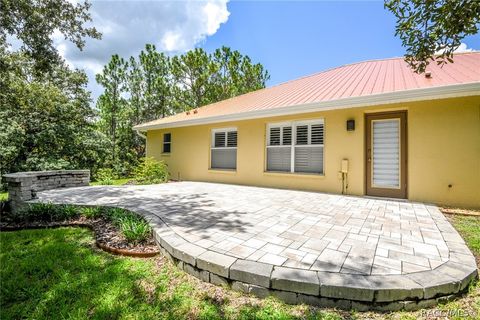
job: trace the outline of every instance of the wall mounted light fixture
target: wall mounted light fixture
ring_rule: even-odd
[[[347,131],[354,131],[355,129],[355,120],[351,119],[349,120],[347,120],[346,125]]]

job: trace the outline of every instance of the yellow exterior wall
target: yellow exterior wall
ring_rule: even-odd
[[[412,200],[470,207],[480,207],[480,96],[470,97],[384,105],[380,106],[335,110],[298,115],[267,118],[147,131],[147,155],[165,161],[168,165],[172,179],[217,182],[340,193],[342,188],[342,183],[337,174],[340,169],[342,159],[349,159],[348,194],[365,195],[365,145],[364,118],[366,113],[383,111],[408,110],[408,198]],[[270,123],[292,120],[318,119],[323,118],[325,122],[324,145],[324,176],[317,175],[265,172],[266,125]],[[238,131],[237,164],[237,171],[209,170],[210,159],[211,129],[236,127]],[[172,133],[172,153],[162,155],[162,139],[165,132]],[[349,133],[346,129],[347,119],[355,119],[355,131]]]

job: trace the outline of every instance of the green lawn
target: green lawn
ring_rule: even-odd
[[[374,313],[344,312],[331,309],[318,309],[306,306],[288,306],[272,298],[261,300],[202,282],[186,274],[161,257],[146,259],[137,259],[113,256],[95,248],[92,235],[89,230],[77,228],[61,228],[46,230],[28,230],[16,232],[0,232],[0,319],[17,319],[21,318],[38,319],[83,319],[87,318],[100,319],[248,319],[418,319],[423,317],[421,312]],[[475,252],[480,254],[480,218],[460,217],[451,219]],[[480,285],[471,286],[468,296],[439,307],[440,310],[465,310],[471,315],[470,319],[476,319],[475,313],[480,316]]]
[[[132,178],[120,178],[122,179],[118,179],[112,180],[112,184],[110,185],[123,185],[132,180]],[[94,181],[96,182],[91,182],[90,185],[93,186],[98,185],[102,185],[102,182]]]
[[[463,237],[469,247],[476,256],[480,256],[480,216],[473,216],[451,215],[447,215],[449,220]]]

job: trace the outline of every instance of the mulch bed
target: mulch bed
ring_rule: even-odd
[[[470,216],[475,216],[480,217],[480,210],[471,209],[467,209],[450,207],[439,207],[440,211],[445,214],[463,215]]]
[[[94,231],[96,245],[103,250],[110,253],[119,255],[137,257],[151,257],[156,255],[159,253],[159,249],[152,236],[142,243],[134,244],[128,243],[119,230],[111,223],[104,219],[87,219],[84,217],[77,218],[79,219],[57,222],[44,222],[42,221],[23,223],[0,222],[0,231],[15,231],[27,229],[45,229],[71,226],[76,227],[87,227]]]

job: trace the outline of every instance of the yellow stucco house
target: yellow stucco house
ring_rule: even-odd
[[[165,118],[135,126],[135,130],[146,135],[147,155],[167,162],[172,179],[216,182],[392,198],[468,207],[480,207],[480,51],[455,55],[454,62],[442,67],[432,64],[424,75],[415,74],[401,58],[361,62],[332,69]]]

